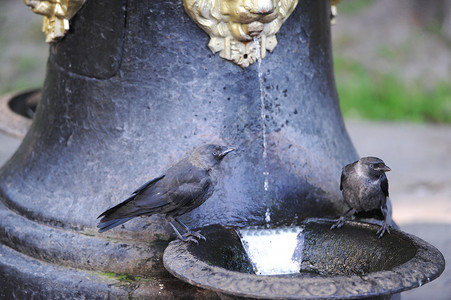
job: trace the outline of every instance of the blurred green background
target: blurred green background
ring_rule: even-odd
[[[440,123],[451,124],[451,1],[443,0],[428,1],[424,0],[394,1],[386,0],[344,0],[338,6],[337,24],[332,27],[332,34],[336,82],[344,117],[379,120]],[[45,37],[41,30],[42,17],[34,14],[19,0],[2,0],[0,12],[0,94],[28,89],[42,86],[45,75],[45,69],[49,46],[44,42]]]
[[[432,1],[422,0],[397,1],[373,0],[344,0],[338,7],[338,16],[336,25],[332,27],[335,73],[341,108],[345,117],[379,120],[422,122],[451,124],[451,1],[441,0]]]
[[[45,75],[45,70],[48,53],[48,46],[44,41],[45,36],[41,31],[42,17],[31,12],[29,8],[20,0],[1,0],[0,7],[0,95],[12,91],[18,91],[42,86]]]

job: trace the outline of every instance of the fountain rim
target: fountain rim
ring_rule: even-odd
[[[21,139],[23,139],[28,131],[32,123],[32,120],[13,111],[9,105],[10,102],[14,99],[21,96],[34,93],[42,89],[40,88],[30,88],[28,89],[19,91],[15,91],[0,95],[0,131],[11,136]]]
[[[391,234],[407,240],[413,244],[417,251],[413,258],[391,270],[376,271],[362,276],[357,275],[347,276],[342,275],[332,276],[302,277],[294,277],[290,278],[285,275],[260,275],[237,272],[214,266],[200,260],[189,251],[189,244],[178,241],[171,242],[165,250],[163,256],[164,267],[175,277],[192,285],[222,293],[236,296],[263,299],[269,298],[276,299],[348,299],[395,294],[421,286],[439,277],[445,268],[445,259],[439,250],[430,244],[415,236],[393,228]],[[378,225],[355,221],[347,221],[345,225],[370,229],[377,231]],[[332,220],[320,219],[310,219],[309,222],[327,222],[332,224]],[[359,287],[368,287],[368,291],[363,291]]]

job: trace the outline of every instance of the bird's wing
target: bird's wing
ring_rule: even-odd
[[[178,207],[187,207],[193,205],[192,210],[204,202],[201,200],[205,200],[209,197],[203,197],[210,191],[211,181],[209,177],[203,178],[191,178],[193,180],[180,185],[176,190],[174,190],[170,198],[172,203]]]
[[[210,177],[207,171],[193,166],[192,164],[183,161],[168,170],[165,177],[161,180],[154,184],[141,190],[136,196],[132,203],[134,207],[144,214],[155,212],[165,213],[178,207],[188,205],[192,201],[203,195],[205,189],[208,189],[208,180],[205,180]]]
[[[157,182],[164,178],[164,175],[153,179],[149,181],[143,185],[138,189],[128,198],[122,202],[115,206],[107,210],[97,217],[103,217],[101,221],[104,222],[108,220],[133,216],[138,216],[133,213],[135,209],[134,208],[133,202],[139,195],[155,186]],[[166,204],[161,201],[155,201],[154,206],[160,206]]]
[[[386,175],[384,174],[382,174],[380,178],[381,179],[380,181],[380,185],[382,190],[386,197],[389,197],[388,185],[388,181]]]
[[[347,180],[348,176],[348,172],[351,165],[346,165],[348,166],[345,166],[342,170],[340,182],[340,190],[343,190],[343,185],[346,180]]]
[[[341,175],[340,184],[340,190],[343,190],[343,182],[345,179],[344,168]]]
[[[212,183],[210,176],[206,170],[195,167],[188,163],[185,167],[181,168],[183,171],[176,172],[177,176],[172,176],[172,189],[168,190],[168,201],[175,207],[181,207],[193,205],[193,208],[197,207],[195,203],[197,200],[203,198],[204,195],[210,191],[210,187]]]
[[[147,182],[140,187],[136,190],[134,191],[132,195],[135,195],[140,193],[144,190],[148,188],[155,183],[163,178],[166,175],[162,175],[162,176],[155,178]]]

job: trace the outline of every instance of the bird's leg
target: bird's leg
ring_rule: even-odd
[[[191,236],[198,238],[196,239],[201,239],[206,240],[206,238],[199,232],[201,231],[191,231],[187,225],[186,225],[177,218],[174,218],[177,223],[181,225],[185,229],[186,233],[184,236],[188,237]]]
[[[344,224],[346,220],[346,216],[352,211],[355,209],[351,208],[348,211],[339,218],[336,221],[330,228],[330,230],[332,230],[336,228],[341,228]]]
[[[194,241],[197,245],[198,243],[198,241],[192,237],[191,236],[187,237],[182,236],[178,230],[177,230],[176,226],[172,223],[173,219],[172,218],[168,218],[168,221],[171,226],[180,240],[184,242]]]
[[[380,239],[384,234],[386,230],[390,235],[390,225],[387,225],[387,221],[388,209],[386,205],[387,204],[385,204],[381,206],[381,211],[384,217],[384,220],[382,225],[379,230],[378,230],[376,234],[377,234]]]
[[[184,241],[186,240],[180,233],[177,229],[175,225],[170,221],[169,222],[170,226],[171,226],[180,240]]]

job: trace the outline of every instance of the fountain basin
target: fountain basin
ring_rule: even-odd
[[[31,126],[33,116],[40,98],[41,96],[41,89],[34,89],[20,92],[13,92],[0,96],[0,131],[12,136],[19,138],[23,138]]]
[[[418,287],[436,278],[443,272],[445,264],[443,256],[435,247],[416,237],[395,229],[380,239],[375,234],[380,226],[358,222],[346,222],[345,226],[339,230],[329,231],[332,221],[312,220],[299,225],[303,228],[303,238],[301,267],[298,273],[287,275],[255,275],[251,263],[235,230],[217,226],[206,227],[201,230],[208,240],[201,241],[199,245],[174,241],[165,250],[163,258],[165,268],[176,277],[193,285],[233,296],[266,299],[353,299],[357,298],[378,299],[392,299],[392,296],[404,291]]]

